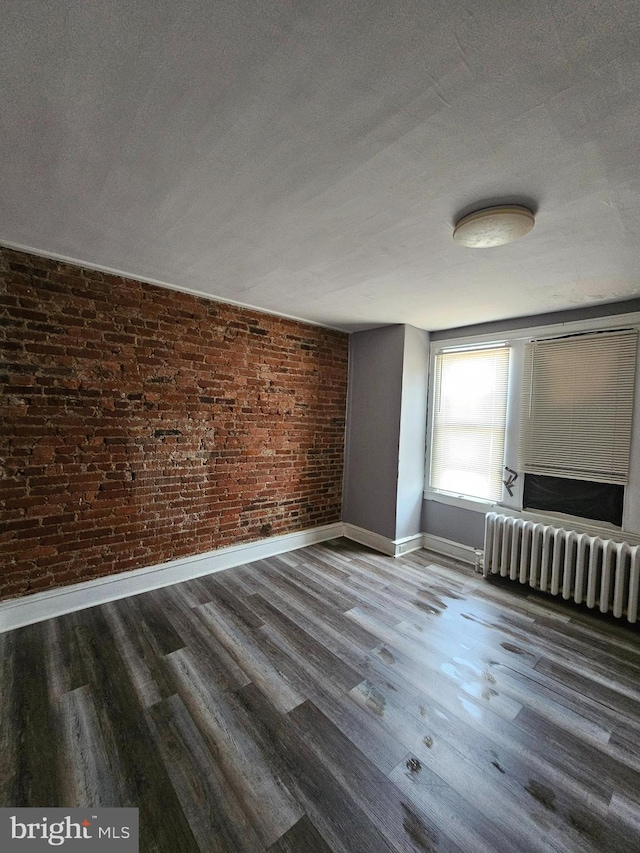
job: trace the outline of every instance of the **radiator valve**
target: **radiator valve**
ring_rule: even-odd
[[[484,564],[484,554],[483,550],[479,549],[474,549],[475,557],[475,571],[479,573],[483,572]]]

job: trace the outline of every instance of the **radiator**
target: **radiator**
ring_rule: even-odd
[[[489,512],[485,518],[484,561],[483,576],[495,574],[525,583],[538,590],[586,604],[590,609],[598,606],[601,613],[611,613],[617,617],[626,617],[629,622],[636,623],[638,614],[640,579],[640,546],[569,530],[525,519]]]

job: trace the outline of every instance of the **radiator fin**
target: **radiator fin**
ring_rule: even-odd
[[[602,613],[610,613],[619,618],[625,617],[631,624],[638,620],[640,589],[640,546],[565,529],[530,520],[490,512],[485,517],[484,576],[498,574],[553,595],[560,595],[566,600],[572,599],[577,603],[584,603],[590,608],[598,607]]]

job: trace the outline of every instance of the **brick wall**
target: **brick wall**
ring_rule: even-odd
[[[0,495],[0,597],[12,596],[162,562],[236,543],[334,522],[340,520],[348,340],[344,334],[21,253],[0,249],[0,381],[3,387],[0,422],[0,455],[4,467]]]

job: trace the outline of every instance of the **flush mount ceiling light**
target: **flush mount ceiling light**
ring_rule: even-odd
[[[508,244],[525,236],[533,227],[535,221],[532,212],[523,206],[510,205],[485,208],[474,212],[462,218],[455,226],[453,234],[454,240],[463,246],[473,248],[486,248]]]

